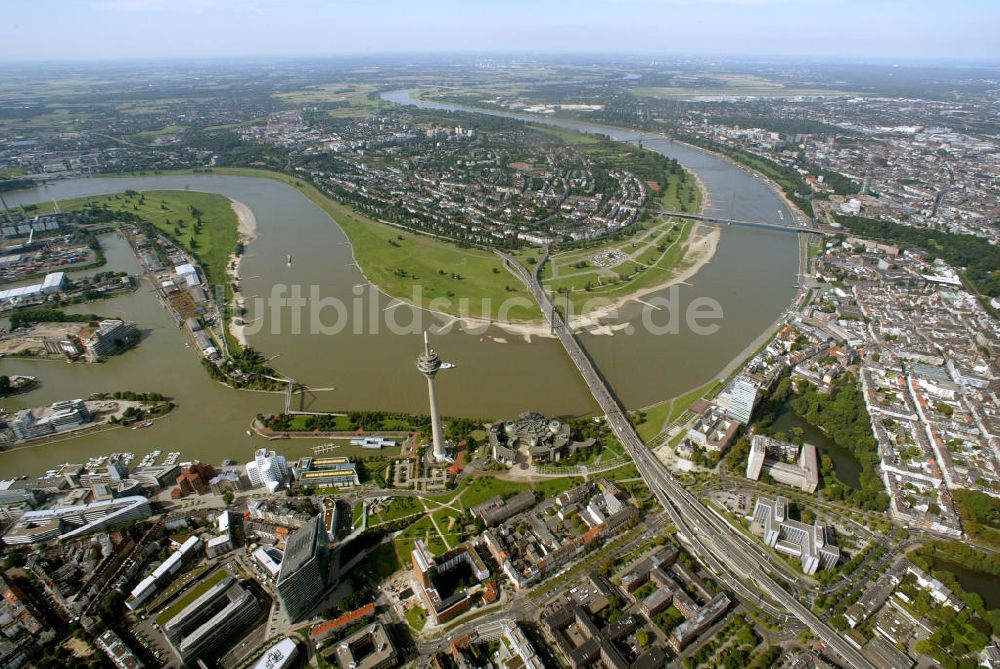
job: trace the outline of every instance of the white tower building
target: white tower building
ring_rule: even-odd
[[[743,376],[738,376],[732,384],[727,415],[731,418],[744,424],[748,424],[752,415],[757,399],[759,388],[758,384],[750,378]]]
[[[266,486],[270,492],[274,492],[288,481],[289,472],[285,457],[281,455],[277,455],[275,451],[262,448],[255,451],[255,460],[246,464],[246,474],[254,486]]]
[[[442,362],[437,352],[430,348],[426,330],[424,336],[424,351],[417,357],[417,368],[427,378],[431,423],[432,427],[433,457],[438,462],[448,462],[448,458],[442,433],[434,380],[439,369],[453,366]]]

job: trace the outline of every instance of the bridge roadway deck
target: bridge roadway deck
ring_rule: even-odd
[[[665,216],[699,221],[711,224],[717,224],[734,225],[767,229],[785,232],[804,233],[822,235],[828,235],[825,231],[812,227],[782,224],[763,221],[752,221],[733,219],[710,215],[661,210],[659,213]]]
[[[565,325],[539,280],[538,274],[547,257],[536,265],[535,273],[530,272],[508,255],[498,251],[507,269],[526,286],[538,303],[544,315],[606,416],[606,420],[635,464],[639,473],[669,515],[695,556],[742,599],[787,622],[793,617],[808,628],[851,666],[860,669],[874,669],[872,665],[849,643],[776,582],[770,570],[763,565],[772,560],[746,537],[710,512],[689,492],[677,482],[667,468],[641,441],[624,411],[573,334]],[[760,597],[758,591],[764,592],[778,607]],[[743,580],[753,584],[752,589]]]

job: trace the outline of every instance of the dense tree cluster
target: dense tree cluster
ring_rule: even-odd
[[[971,537],[984,544],[996,549],[1000,549],[1000,502],[994,497],[982,492],[963,489],[957,489],[953,491],[953,496],[965,530]]]
[[[235,388],[250,388],[262,390],[275,390],[284,389],[284,382],[268,378],[276,375],[263,356],[251,347],[239,348],[235,346],[229,346],[229,358],[225,362],[229,372],[207,359],[202,358],[202,365],[213,379],[228,384]]]
[[[11,330],[35,323],[54,322],[95,322],[101,320],[100,316],[93,314],[68,314],[58,309],[46,308],[39,308],[13,312],[9,318]]]
[[[853,375],[845,374],[838,378],[829,394],[820,393],[814,385],[804,384],[803,390],[790,401],[791,408],[806,421],[822,430],[838,445],[850,451],[861,465],[860,490],[852,489],[844,485],[824,486],[824,494],[829,498],[849,502],[866,510],[881,511],[888,507],[888,499],[877,473],[879,463],[877,442],[872,432],[870,418],[865,405],[862,391]]]
[[[371,410],[369,411],[352,411],[342,415],[333,413],[306,416],[299,429],[310,431],[332,432],[337,431],[398,431],[421,430],[429,427],[429,417],[425,415]],[[278,431],[291,431],[296,429],[293,416],[283,413],[272,416],[263,416],[259,418],[268,429]]]
[[[828,499],[850,503],[866,510],[883,511],[888,507],[888,497],[877,474],[879,464],[877,442],[872,434],[870,420],[862,393],[854,376],[847,373],[838,378],[829,394],[821,393],[815,386],[805,383],[796,388],[788,376],[783,377],[759,408],[754,426],[755,431],[801,444],[801,434],[776,433],[772,427],[774,420],[786,405],[802,419],[821,430],[838,445],[850,451],[860,464],[860,489],[854,489],[836,478],[831,458],[821,455],[822,487],[820,493]],[[749,441],[741,437],[730,450],[725,460],[732,471],[739,471],[746,461],[749,450]]]
[[[233,365],[237,368],[248,374],[274,374],[273,370],[267,365],[263,355],[258,352],[250,346],[234,351],[230,351],[230,359]]]
[[[900,588],[911,598],[911,606],[920,616],[928,620],[934,630],[929,637],[918,642],[916,647],[919,652],[936,660],[940,666],[950,669],[971,669],[977,665],[976,654],[988,643],[991,636],[1000,633],[1000,609],[987,609],[980,594],[965,591],[949,568],[956,565],[996,577],[1000,576],[1000,557],[957,542],[933,541],[908,554],[911,561],[940,580],[957,594],[968,606],[958,613],[949,607],[937,604],[927,591],[910,586],[904,581]]]
[[[138,392],[130,391],[116,391],[112,393],[106,393],[92,394],[90,399],[106,399],[110,398],[118,400],[146,402],[161,402],[166,399],[161,393],[155,392]]]

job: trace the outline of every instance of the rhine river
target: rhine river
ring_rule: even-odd
[[[364,283],[344,234],[328,215],[288,185],[271,179],[205,174],[70,179],[4,195],[9,206],[116,192],[127,190],[186,189],[217,193],[247,204],[257,219],[256,240],[247,247],[241,267],[243,295],[267,297],[274,286],[300,286],[306,297],[315,285],[321,297],[337,298],[349,307],[346,330],[336,334],[311,333],[307,313],[297,334],[287,309],[273,322],[265,309],[265,327],[248,339],[280,372],[314,388],[333,388],[306,396],[304,409],[321,411],[371,408],[426,413],[426,385],[413,366],[422,344],[420,334],[394,335],[384,323],[387,316],[404,325],[416,316],[433,330],[443,321],[428,313],[401,306]],[[173,399],[179,408],[144,431],[116,429],[75,439],[0,454],[0,477],[39,473],[62,462],[82,462],[91,456],[116,452],[182,451],[182,460],[196,458],[215,463],[227,458],[245,462],[264,441],[244,434],[254,414],[282,411],[284,394],[239,392],[210,381],[187,337],[158,302],[148,283],[133,294],[67,309],[136,321],[144,336],[137,348],[97,365],[11,359],[0,360],[0,373],[38,376],[40,387],[0,403],[7,410],[116,390],[157,391]],[[626,406],[637,409],[708,383],[780,316],[794,297],[799,247],[795,234],[735,227],[724,230],[714,259],[678,289],[682,309],[696,296],[716,299],[725,314],[714,335],[697,335],[682,327],[678,334],[656,335],[641,326],[641,304],[629,303],[618,315],[635,326],[633,334],[585,335],[583,341]],[[443,359],[457,366],[437,376],[442,413],[495,420],[532,409],[555,417],[594,413],[596,406],[556,339],[536,338],[530,341],[493,328],[475,335],[456,331],[432,338]],[[791,221],[792,214],[766,183],[723,159],[692,148],[637,133],[554,119],[543,119],[571,129],[604,133],[625,141],[644,137],[644,146],[670,156],[698,174],[710,194],[709,211],[751,220]],[[123,239],[112,234],[104,237],[109,269],[136,273],[141,269]],[[307,454],[314,440],[300,439],[273,444],[291,458]],[[405,91],[388,97],[406,104]],[[665,316],[653,311],[653,321],[662,322]],[[370,324],[373,315],[380,324],[376,331]]]

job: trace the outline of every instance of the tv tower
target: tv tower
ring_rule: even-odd
[[[438,353],[429,347],[428,334],[424,330],[424,351],[417,357],[417,369],[427,378],[433,446],[433,456],[435,461],[442,463],[449,462],[442,433],[440,418],[434,382],[435,377],[439,369],[443,368],[447,369],[454,366],[449,363],[443,363]]]

